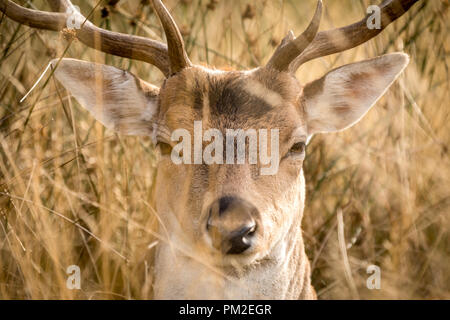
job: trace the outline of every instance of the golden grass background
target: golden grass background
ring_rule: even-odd
[[[450,142],[448,7],[448,1],[423,0],[374,40],[350,51],[310,62],[301,67],[296,76],[304,83],[319,77],[331,68],[385,53],[403,50],[411,56],[411,62],[404,74],[359,124],[342,133],[315,136],[308,148],[304,169],[307,183],[307,198],[303,225],[307,252],[313,267],[312,280],[320,299],[360,298],[365,299],[431,299],[450,298],[449,260],[450,165],[448,147]],[[22,26],[1,15],[0,28],[0,299],[146,299],[152,297],[152,255],[157,245],[157,213],[152,209],[151,198],[156,156],[148,138],[124,137],[104,130],[52,77],[44,88],[46,77],[24,103],[19,102],[53,57],[61,57],[68,43],[59,33],[39,31]],[[315,1],[165,0],[181,28],[192,62],[239,69],[255,67],[266,62],[281,39],[290,28],[298,34],[305,28],[314,11]],[[101,3],[94,11],[91,21],[104,28],[163,40],[161,27],[147,1],[121,1],[114,7]],[[164,77],[154,66],[102,54],[75,41],[64,56],[109,64],[129,70],[148,81],[160,85]],[[371,2],[364,0],[326,1],[321,30],[345,25],[360,19]],[[368,290],[366,267],[372,263],[381,267],[381,290]],[[68,290],[66,268],[74,264],[81,267],[81,290]],[[74,1],[87,16],[98,1]],[[16,1],[21,4],[50,11],[45,1]],[[344,237],[339,240],[338,229],[343,227]]]

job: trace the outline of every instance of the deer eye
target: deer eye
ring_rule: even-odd
[[[161,155],[166,156],[170,155],[172,150],[172,146],[169,144],[162,142],[158,141],[157,145],[156,145],[159,149],[161,153]]]
[[[306,146],[305,142],[298,142],[293,144],[289,151],[290,154],[295,155],[300,155],[304,153],[305,151]]]

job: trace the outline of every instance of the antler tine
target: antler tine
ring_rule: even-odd
[[[79,40],[86,45],[97,50],[114,55],[146,62],[155,66],[164,73],[165,77],[169,75],[169,66],[167,46],[161,42],[142,37],[115,32],[110,31],[97,27],[87,20],[79,29],[75,29],[76,35]],[[13,20],[20,23],[34,28],[57,31],[61,31],[65,28],[69,15],[64,12],[49,12],[29,9],[18,5],[11,1],[7,0],[0,0],[0,11]],[[57,7],[61,11],[66,9],[73,4],[66,0],[61,1],[53,0],[49,0],[50,5],[57,11]]]
[[[362,20],[353,24],[341,28],[324,31],[318,33],[314,40],[304,52],[293,61],[289,68],[290,72],[295,72],[302,64],[313,59],[344,51],[355,47],[373,38],[383,31],[390,23],[396,20],[411,8],[418,0],[384,0],[380,6],[381,22],[381,29],[369,29],[367,26],[367,21],[371,15],[367,15]]]
[[[318,31],[321,19],[322,13],[322,0],[319,0],[317,4],[316,10],[314,15],[308,27],[301,35],[296,38],[295,39],[291,30],[277,48],[273,55],[267,64],[267,67],[270,67],[280,71],[286,71],[289,67],[290,63],[302,53],[314,39]]]
[[[62,30],[66,23],[67,19],[67,15],[62,13],[57,13],[41,11],[24,8],[18,5],[11,1],[5,0],[0,0],[0,10],[7,16],[13,20],[22,24],[35,28],[56,31]]]
[[[164,5],[160,0],[152,0],[153,7],[157,14],[160,20],[164,30],[167,39],[169,62],[170,60],[170,73],[173,74],[183,69],[192,65],[185,50],[184,43],[180,32],[174,20],[167,9]]]

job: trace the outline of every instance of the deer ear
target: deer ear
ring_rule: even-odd
[[[129,72],[110,66],[71,59],[62,59],[57,66],[58,58],[51,62],[52,67],[56,68],[54,75],[58,80],[76,99],[86,109],[99,121],[105,126],[122,134],[151,136],[155,139],[156,126],[155,121],[158,109],[158,99],[159,89],[154,86],[139,79]]]
[[[321,132],[330,132],[342,130],[347,128],[358,122],[375,103],[381,97],[407,65],[409,61],[408,55],[401,53],[394,53],[381,56],[376,58],[342,66],[329,72],[325,76],[306,85],[304,89],[305,112],[309,135]]]

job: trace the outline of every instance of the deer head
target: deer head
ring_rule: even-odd
[[[298,38],[290,31],[265,66],[245,71],[222,71],[195,65],[188,58],[181,35],[174,21],[160,0],[152,0],[153,6],[160,19],[167,38],[167,45],[148,39],[111,32],[96,27],[86,20],[75,36],[87,45],[108,53],[152,63],[167,76],[160,88],[139,79],[131,73],[114,67],[71,59],[55,60],[51,62],[56,77],[95,118],[106,126],[122,134],[151,136],[160,153],[156,185],[156,210],[161,219],[161,241],[157,253],[155,293],[157,298],[314,298],[309,278],[309,264],[304,252],[301,231],[305,186],[302,168],[307,143],[312,134],[344,130],[358,122],[384,93],[407,65],[408,55],[401,53],[394,53],[340,67],[330,71],[318,80],[302,85],[294,76],[296,69],[309,60],[350,49],[376,36],[382,29],[369,30],[366,26],[367,16],[359,22],[339,29],[318,32],[323,2],[318,1],[317,9],[307,29]],[[43,12],[23,8],[9,1],[0,0],[0,9],[12,19],[36,28],[60,30],[65,26],[67,14],[60,12]],[[380,5],[383,28],[406,12],[417,0],[385,1]],[[48,1],[56,11],[64,11],[73,5],[68,1]],[[242,162],[224,161],[232,149],[231,161],[244,154]],[[269,162],[262,161],[262,154],[269,157]]]

